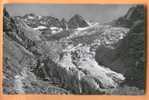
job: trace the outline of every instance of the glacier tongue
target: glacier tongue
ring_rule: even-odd
[[[114,88],[118,87],[119,83],[123,82],[125,79],[125,78],[122,74],[115,72],[110,69],[103,66],[98,65],[98,64],[95,60],[94,56],[96,55],[90,51],[90,47],[80,45],[77,45],[75,49],[75,47],[69,47],[67,51],[63,52],[63,57],[57,62],[60,67],[64,68],[67,74],[65,76],[61,75],[61,77],[63,80],[67,79],[67,81],[64,81],[64,84],[67,84],[67,86],[73,90],[75,87],[76,92],[80,93],[81,92],[86,92],[89,90],[96,91],[100,91],[100,92],[104,89]],[[75,83],[77,86],[76,88],[73,84]],[[67,76],[71,77],[72,78],[67,78],[69,77]],[[75,79],[74,77],[75,75]],[[77,80],[77,84],[76,82]],[[67,75],[68,73],[68,76]],[[68,82],[69,81],[71,82]]]
[[[117,43],[117,42],[125,37],[129,29],[120,27],[114,27],[107,25],[102,25],[97,24],[83,28],[79,28],[75,30],[72,34],[73,35],[68,36],[65,40],[69,40],[75,38],[80,38],[80,42],[78,43],[73,42],[73,39],[72,42],[74,43],[68,44],[63,48],[59,58],[58,60],[52,60],[54,61],[56,65],[48,65],[49,69],[50,73],[51,73],[60,80],[63,85],[62,87],[69,90],[74,93],[88,93],[90,90],[93,93],[98,91],[99,92],[105,92],[107,88],[108,89],[113,88],[117,88],[121,82],[122,83],[125,79],[125,77],[120,73],[118,73],[104,66],[99,65],[95,60],[96,50],[98,46],[103,45],[106,47],[111,46],[110,48],[114,48],[113,44]],[[90,36],[93,36],[94,34],[95,39],[93,39],[91,43],[85,44],[85,40],[87,39],[91,39]],[[86,38],[86,39],[81,39],[80,37],[84,37]],[[55,71],[56,72],[58,73],[56,75]],[[85,37],[89,37],[90,38],[88,38]]]

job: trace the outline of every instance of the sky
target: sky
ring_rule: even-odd
[[[105,23],[111,21],[120,17],[126,14],[126,13],[130,7],[135,6],[133,5],[128,4],[122,5],[117,4],[113,5],[95,4],[6,4],[5,7],[11,16],[24,16],[26,14],[30,13],[34,13],[35,15],[46,16],[52,16],[60,19],[65,18],[67,20],[69,20],[74,14],[78,14],[85,18],[85,19],[98,22],[101,23]]]

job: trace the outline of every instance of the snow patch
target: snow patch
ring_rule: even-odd
[[[36,30],[40,30],[48,28],[45,26],[39,26],[35,28],[32,29]]]
[[[50,27],[52,35],[53,34],[55,34],[60,32],[64,30],[63,29],[58,27]]]
[[[28,19],[34,19],[34,17],[32,16],[28,16]]]
[[[99,23],[90,23],[89,26],[85,27],[81,28],[83,27],[78,27],[78,28],[74,30],[78,31],[82,31],[95,27],[99,25]]]

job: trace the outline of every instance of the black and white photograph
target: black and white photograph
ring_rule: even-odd
[[[3,94],[36,94],[59,95],[145,95],[146,87],[146,13],[145,6],[141,4],[70,4],[10,4],[5,4],[3,10]]]

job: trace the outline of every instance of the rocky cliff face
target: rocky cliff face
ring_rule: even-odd
[[[45,34],[41,34],[46,30],[36,30],[29,24],[24,19],[28,18],[32,20],[38,19],[47,20],[43,17],[38,17],[33,14],[30,14],[22,19],[22,17],[12,18],[7,14],[5,9],[4,24],[4,61],[4,93],[49,93],[53,94],[58,93],[68,94],[66,93],[79,94],[112,94],[111,90],[112,91],[118,91],[122,83],[123,85],[126,79],[127,81],[130,74],[126,77],[126,72],[128,72],[127,65],[134,63],[135,59],[126,59],[128,56],[123,53],[125,50],[125,52],[129,49],[127,45],[128,41],[127,40],[132,29],[127,27],[107,25],[101,25],[97,23],[89,25],[87,23],[81,16],[77,15],[70,19],[68,23],[64,20],[61,21],[64,27],[62,31],[48,36],[48,39],[43,38]],[[55,21],[54,21],[49,17],[49,23],[53,23],[55,31],[55,26],[58,27]],[[10,75],[10,72],[14,72],[14,75]],[[7,85],[6,81],[11,82],[11,83]],[[8,85],[14,85],[9,87]],[[38,25],[37,23],[34,25]]]
[[[140,5],[130,8],[130,9],[126,14],[125,16],[120,18],[116,21],[114,26],[124,26],[129,28],[130,29],[127,36],[122,40],[119,42],[115,48],[116,49],[111,49],[103,47],[99,47],[96,52],[97,53],[96,58],[96,59],[100,65],[101,64],[107,66],[113,70],[124,74],[125,77],[126,75],[126,83],[132,86],[136,86],[142,88],[144,88],[145,84],[145,44],[145,26],[144,28],[145,22],[145,17],[144,13],[145,11],[144,6]],[[139,73],[140,74],[135,74],[135,73]]]

